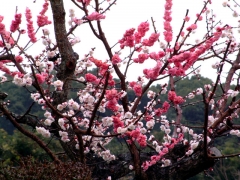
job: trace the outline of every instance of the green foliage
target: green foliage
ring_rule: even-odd
[[[30,97],[30,93],[28,92],[32,90],[31,88],[29,89],[25,87],[20,87],[10,82],[5,82],[4,84],[0,84],[0,91],[2,92],[8,93],[6,100],[8,100],[10,103],[8,107],[13,113],[18,115],[22,115],[26,112],[33,102],[33,101]],[[0,128],[2,128],[6,130],[9,134],[13,134],[14,129],[15,129],[13,125],[4,117],[0,117]],[[33,116],[34,115],[40,119],[41,118],[43,118],[43,111],[39,105],[35,103],[32,108],[30,112]],[[10,88],[11,89],[11,93],[9,93],[8,94]]]
[[[0,160],[1,158],[3,164],[8,164],[17,160],[18,160],[22,157],[26,157],[31,155],[32,157],[41,161],[44,160],[50,160],[48,155],[33,141],[29,138],[20,133],[19,131],[15,130],[13,134],[14,135],[9,135],[5,130],[1,129],[0,130]],[[58,141],[58,140],[53,139],[50,143],[50,140],[48,139],[43,140],[47,143],[49,148],[53,150],[53,152],[58,152],[62,150],[62,149]]]

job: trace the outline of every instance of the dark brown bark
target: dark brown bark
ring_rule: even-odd
[[[57,75],[56,75],[59,80],[63,81],[63,90],[59,92],[55,91],[53,94],[52,99],[53,97],[53,103],[52,103],[55,107],[59,104],[66,101],[71,85],[71,81],[69,80],[73,77],[76,65],[76,61],[78,60],[78,55],[74,52],[70,43],[68,40],[68,35],[66,30],[65,21],[65,12],[63,0],[50,0],[53,15],[55,36],[61,59],[61,63],[57,71]],[[62,147],[63,147],[70,159],[75,160],[80,159],[81,162],[84,162],[84,155],[83,151],[84,151],[82,146],[81,145],[80,150],[76,150],[75,145],[75,143],[68,144],[66,143],[61,142]],[[73,128],[74,129],[69,129],[69,134],[74,134],[73,130],[76,129],[74,124],[72,124]],[[82,137],[79,133],[77,136],[80,143],[82,141]],[[56,118],[56,122],[57,122],[59,117],[53,112],[53,116]],[[74,141],[73,138],[75,137],[71,137],[70,141]]]

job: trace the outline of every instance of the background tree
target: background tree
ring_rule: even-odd
[[[0,70],[7,75],[2,75],[1,87],[11,82],[25,90],[31,98],[33,102],[25,101],[23,110],[16,112],[13,105],[21,100],[8,101],[8,93],[13,91],[1,89],[0,98],[0,106],[1,114],[7,118],[20,132],[38,144],[49,156],[56,165],[62,167],[66,160],[52,149],[48,142],[44,141],[32,132],[26,125],[46,138],[59,140],[62,148],[69,161],[76,162],[76,164],[85,168],[87,173],[91,169],[91,179],[116,179],[131,174],[137,179],[186,179],[212,167],[221,158],[238,156],[240,151],[225,150],[231,154],[224,154],[218,150],[217,141],[229,134],[240,137],[238,118],[240,100],[238,96],[239,90],[239,82],[238,77],[240,58],[239,44],[235,39],[235,28],[229,25],[222,25],[215,21],[215,17],[208,8],[211,1],[204,1],[202,8],[195,17],[189,17],[187,12],[177,34],[173,34],[171,22],[172,0],[166,0],[164,8],[163,41],[157,46],[160,35],[152,17],[151,19],[152,31],[149,22],[143,22],[137,27],[128,29],[114,46],[110,44],[102,26],[104,20],[108,10],[112,9],[117,0],[109,1],[71,0],[72,5],[81,13],[81,17],[75,15],[74,9],[70,9],[69,16],[70,29],[66,30],[66,14],[63,0],[44,0],[42,9],[37,17],[37,31],[34,27],[31,10],[26,8],[25,15],[27,23],[27,30],[20,29],[22,14],[16,13],[9,30],[5,25],[1,15],[0,20],[1,47],[0,64]],[[77,29],[84,25],[89,25],[94,37],[101,41],[109,58],[102,60],[94,56],[94,47],[82,57],[79,55],[81,50],[72,48],[75,44],[81,42],[76,35]],[[192,81],[199,77],[196,62],[212,60],[214,58],[219,61],[212,65],[217,73],[217,78],[211,85],[207,79],[187,87],[184,82],[188,80]],[[206,22],[206,32],[199,41],[193,43],[190,37],[198,28],[198,23],[205,18]],[[130,67],[148,64],[153,61],[152,67],[139,70],[139,76],[135,81],[128,80],[128,76]],[[38,54],[28,49],[37,42],[39,32],[43,45]],[[122,151],[115,154],[111,152],[111,141],[121,147]],[[51,32],[45,27],[53,25],[56,43],[50,40]],[[198,116],[188,113],[188,108],[198,106],[195,112]],[[19,41],[26,31],[30,42]],[[238,17],[237,13],[224,1],[223,6],[229,7],[233,12],[233,16]],[[50,5],[53,23],[46,14]],[[155,135],[155,125],[162,133]],[[239,4],[233,0],[234,7],[238,8]],[[228,68],[228,73],[224,73],[224,67]],[[38,110],[39,105],[44,112]],[[177,85],[180,80],[184,83]],[[186,76],[193,76],[189,80]],[[155,83],[157,87],[150,87]],[[155,88],[157,93],[150,89]]]

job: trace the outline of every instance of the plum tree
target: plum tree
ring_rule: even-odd
[[[186,179],[212,167],[221,158],[238,156],[240,152],[226,155],[221,153],[213,144],[216,139],[229,134],[240,137],[240,126],[237,121],[240,108],[239,89],[239,82],[240,54],[236,31],[239,31],[239,26],[223,25],[217,21],[210,8],[211,0],[203,1],[203,6],[196,16],[190,18],[187,12],[178,31],[172,29],[172,0],[166,0],[164,7],[162,41],[154,20],[139,23],[139,27],[131,27],[117,40],[115,45],[111,45],[107,39],[102,23],[110,10],[114,10],[117,0],[72,0],[67,3],[73,5],[69,12],[69,29],[66,28],[66,16],[64,0],[45,0],[41,10],[37,17],[37,30],[34,26],[33,17],[30,7],[25,10],[26,26],[20,28],[23,14],[16,12],[9,30],[4,23],[4,17],[0,16],[1,51],[0,58],[0,70],[6,74],[1,74],[1,86],[11,82],[25,89],[34,102],[21,114],[15,114],[7,105],[15,103],[7,101],[8,93],[12,92],[0,92],[0,106],[1,114],[9,120],[19,131],[38,144],[51,158],[55,163],[60,164],[64,163],[58,154],[54,154],[47,144],[21,124],[29,125],[44,137],[58,139],[69,161],[77,162],[91,169],[92,179],[116,179],[131,174],[137,179]],[[186,76],[199,75],[199,68],[195,64],[203,61],[214,61],[212,68],[217,74],[215,82],[192,90],[184,96],[179,96],[176,90],[177,82]],[[102,59],[94,55],[95,46],[86,53],[73,46],[80,42],[80,38],[76,36],[77,30],[88,25],[93,33],[88,39],[96,38],[101,41],[108,58]],[[187,106],[198,105],[200,102],[204,105],[202,125],[191,126],[182,122],[182,109]],[[191,37],[198,31],[198,22],[206,20],[206,30],[200,40],[194,42]],[[113,139],[118,139],[120,149],[124,147],[125,152],[112,155],[110,143]],[[222,3],[235,17],[239,17],[236,10],[239,6],[236,1]],[[31,115],[32,107],[36,105],[40,105],[44,112],[44,118]],[[137,71],[138,77],[134,80],[128,80],[130,67],[144,67]],[[149,100],[143,110],[138,107],[146,93]],[[170,121],[167,114],[170,109],[174,109],[176,119]],[[164,134],[162,139],[158,139],[153,135],[154,131],[160,131]],[[154,84],[160,84],[158,92],[154,92],[149,89]],[[130,91],[134,92],[134,100],[128,100]],[[200,96],[201,100],[194,101],[195,96]],[[165,93],[167,97],[166,101],[161,100]],[[53,33],[46,27],[54,27]],[[48,16],[47,11],[51,11],[52,17]],[[87,44],[92,42],[89,40],[81,43]],[[75,10],[79,11],[80,16],[75,14]],[[37,44],[39,40],[43,41],[41,45]],[[217,88],[222,93],[216,94]],[[50,39],[54,37],[56,42]],[[227,74],[224,68],[228,68]],[[36,44],[37,48],[33,49]]]

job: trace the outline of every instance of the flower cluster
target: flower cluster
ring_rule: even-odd
[[[30,39],[32,43],[35,43],[37,40],[35,36],[34,27],[33,28],[32,14],[30,9],[28,8],[26,8],[25,17],[26,15],[27,25],[27,32]]]
[[[176,105],[183,103],[185,101],[181,96],[177,96],[175,91],[169,91],[168,94],[168,99],[174,103]]]
[[[168,43],[172,41],[172,28],[170,22],[172,21],[171,12],[172,4],[172,0],[166,0],[165,8],[164,19],[165,20],[164,23],[164,37],[166,41],[167,43],[168,41]]]
[[[15,20],[13,20],[11,26],[10,27],[10,31],[13,32],[14,32],[19,29],[19,25],[21,24],[21,20],[22,14],[15,14]]]
[[[45,137],[49,138],[51,135],[52,134],[48,131],[50,130],[48,130],[43,127],[36,127],[36,129],[37,133],[38,133]]]
[[[37,17],[37,23],[39,27],[42,27],[46,25],[51,24],[51,21],[48,20],[48,16],[45,15],[45,14],[48,9],[49,2],[48,4],[47,0],[45,0],[45,3],[43,4],[43,8],[42,10]]]

